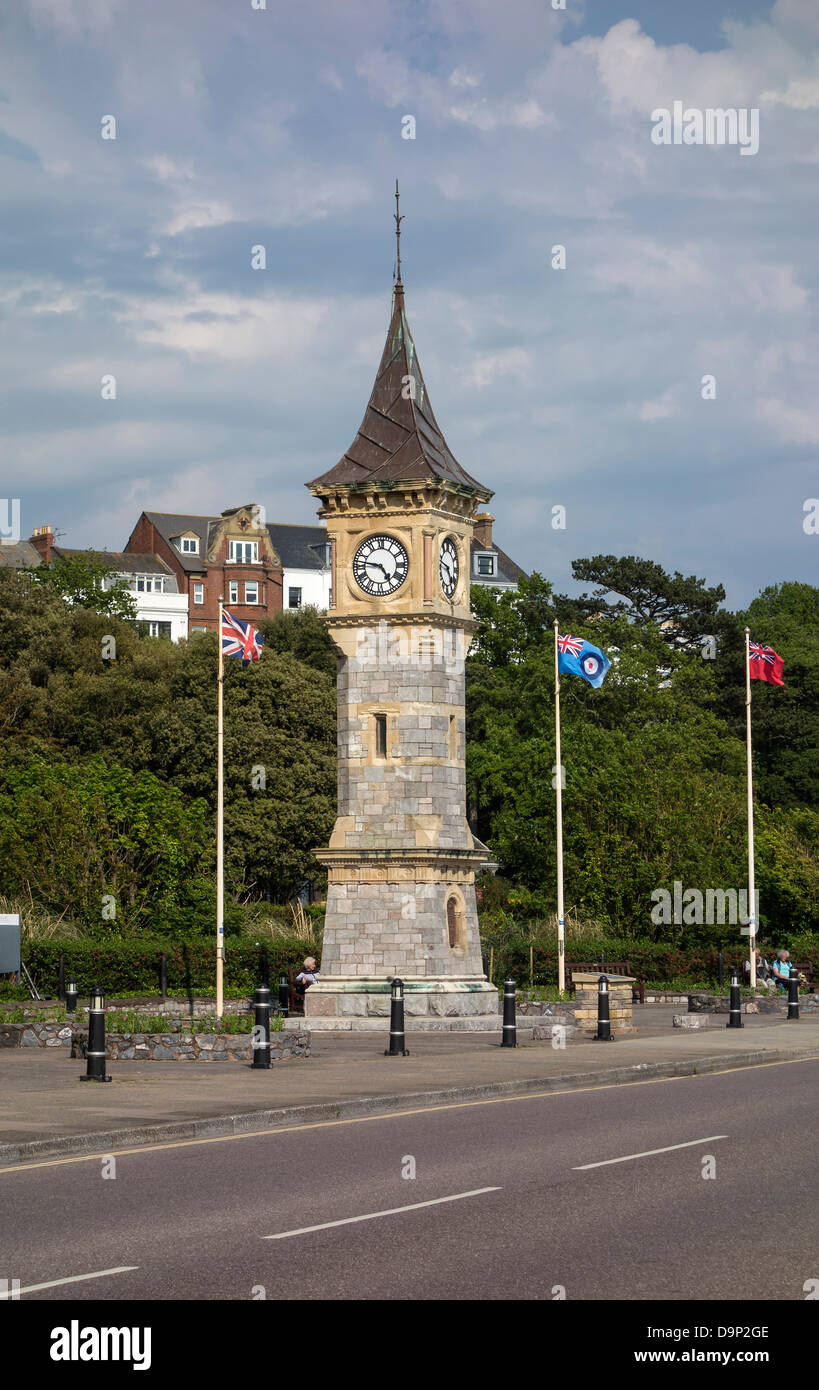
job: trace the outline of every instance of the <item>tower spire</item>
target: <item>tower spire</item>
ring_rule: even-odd
[[[404,217],[399,212],[399,188],[398,179],[396,179],[395,193],[396,211],[394,215],[396,226],[396,241],[397,271],[395,287],[395,294],[403,299],[403,287],[401,275],[400,238],[401,233],[400,228],[400,224]]]

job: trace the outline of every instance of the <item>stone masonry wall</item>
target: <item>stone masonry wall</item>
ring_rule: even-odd
[[[473,848],[465,808],[465,683],[461,633],[455,630],[435,633],[438,649],[430,654],[419,649],[420,631],[412,628],[405,646],[375,626],[361,630],[358,656],[339,662],[338,684],[339,817],[352,821],[332,843],[348,848],[416,847]],[[376,758],[374,713],[386,713],[388,722],[387,758]],[[455,746],[450,750],[450,716],[455,717]]]
[[[253,1061],[253,1052],[250,1034],[209,1034],[180,1032],[164,1034],[106,1034],[106,1053],[108,1060],[146,1060]],[[0,1025],[0,1047],[32,1046],[70,1048],[71,1057],[84,1057],[87,1044],[87,1029],[78,1029],[67,1022]],[[271,1031],[271,1060],[310,1055],[311,1039],[309,1031]]]

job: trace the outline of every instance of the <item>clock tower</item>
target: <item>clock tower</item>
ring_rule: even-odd
[[[497,1027],[498,995],[482,970],[474,884],[475,873],[488,859],[488,851],[472,834],[466,819],[464,665],[475,624],[470,611],[470,552],[475,511],[493,495],[455,461],[434,416],[406,316],[400,258],[400,221],[396,188],[397,274],[388,338],[362,424],[340,463],[307,485],[319,502],[331,544],[332,594],[326,622],[338,656],[338,815],[328,847],[315,851],[329,877],[320,980],[306,992],[305,1009],[311,1027],[381,1029],[387,1026],[391,977],[400,976],[405,986],[405,1009],[414,1029]]]

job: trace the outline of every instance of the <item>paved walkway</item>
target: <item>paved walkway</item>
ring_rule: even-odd
[[[563,1051],[546,1043],[501,1049],[496,1038],[479,1034],[407,1034],[410,1057],[385,1058],[383,1036],[316,1033],[311,1058],[277,1061],[269,1071],[252,1071],[248,1065],[226,1062],[118,1062],[110,1064],[111,1085],[79,1084],[86,1065],[62,1051],[35,1048],[3,1049],[0,1053],[0,1165],[62,1151],[99,1150],[107,1145],[144,1143],[175,1136],[156,1127],[175,1126],[180,1138],[192,1132],[224,1133],[256,1123],[261,1127],[321,1118],[341,1111],[357,1105],[365,1112],[548,1087],[614,1083],[660,1075],[745,1065],[755,1060],[781,1060],[797,1054],[819,1056],[819,1021],[815,1015],[790,1024],[779,1019],[748,1017],[742,1030],[727,1030],[723,1016],[714,1016],[702,1034],[672,1030],[671,1016],[680,1006],[646,1006],[634,1013],[640,1031],[609,1044],[572,1039]]]

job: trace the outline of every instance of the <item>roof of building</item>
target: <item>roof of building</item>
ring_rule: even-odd
[[[14,543],[0,542],[0,567],[18,569],[38,566],[41,562],[41,557],[33,545],[27,540],[21,540]]]
[[[188,515],[148,512],[144,514],[165,541],[171,544],[174,539],[185,533],[192,532],[199,537],[199,554],[186,554],[175,549],[175,558],[185,571],[200,572],[205,568],[205,557],[208,546],[209,526],[222,518],[215,516]]]
[[[67,548],[55,546],[52,551],[56,556],[73,557],[91,554],[110,563],[111,567],[119,572],[136,574],[143,573],[174,575],[171,567],[157,554],[140,554],[129,552],[114,552],[103,550]]]
[[[328,542],[326,527],[279,523],[269,523],[267,527],[274,549],[278,555],[284,568],[320,570],[325,567],[324,550]]]
[[[487,500],[493,493],[464,470],[449,449],[432,410],[405,311],[403,286],[399,277],[395,290],[392,316],[381,361],[362,424],[352,444],[337,465],[306,485],[314,490],[369,484],[444,480]]]

